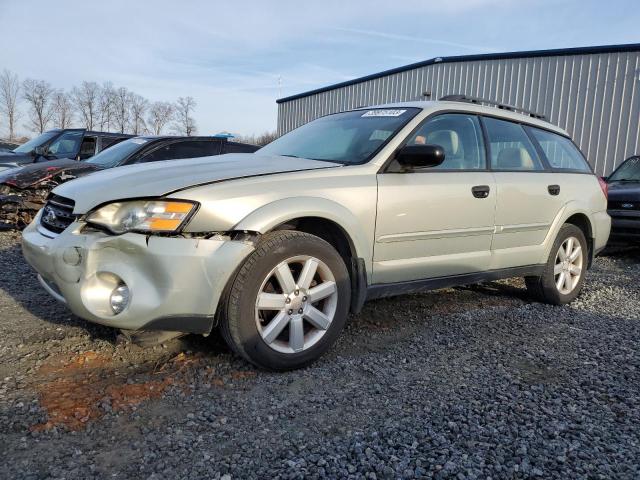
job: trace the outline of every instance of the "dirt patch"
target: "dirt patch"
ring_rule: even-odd
[[[62,427],[68,430],[80,430],[90,421],[98,419],[108,412],[120,412],[134,409],[144,402],[162,397],[168,387],[173,386],[189,392],[189,385],[197,372],[200,381],[205,381],[216,387],[224,387],[227,383],[252,377],[256,373],[249,371],[232,371],[224,375],[219,375],[207,362],[207,357],[201,354],[188,355],[183,352],[165,361],[143,366],[135,372],[117,366],[111,356],[93,351],[89,351],[70,357],[60,356],[48,359],[47,363],[40,368],[34,378],[33,386],[38,395],[40,404],[47,412],[48,421],[31,426],[32,431],[48,430],[54,427]]]

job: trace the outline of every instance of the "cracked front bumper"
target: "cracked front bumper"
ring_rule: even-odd
[[[224,239],[195,239],[149,236],[133,233],[115,236],[100,232],[82,232],[83,223],[74,223],[62,233],[52,238],[38,231],[39,214],[23,232],[22,243],[23,254],[28,263],[37,271],[44,287],[51,295],[67,304],[74,314],[89,321],[113,327],[134,330],[157,329],[193,333],[207,333],[211,330],[216,309],[225,286],[238,266],[254,249],[253,243]],[[115,316],[108,306],[108,297],[113,278],[119,279],[130,288],[130,301],[125,310]]]

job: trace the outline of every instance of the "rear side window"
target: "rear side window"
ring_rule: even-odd
[[[257,146],[233,142],[225,142],[224,147],[224,153],[252,153],[259,149]]]
[[[428,168],[431,170],[465,170],[486,169],[486,163],[482,135],[478,119],[475,115],[455,114],[442,114],[428,120],[411,136],[407,145],[437,145],[442,147],[445,153],[445,159],[443,163],[435,167]]]
[[[491,160],[491,167],[495,170],[518,171],[537,171],[544,170],[542,163],[538,157],[534,146],[521,125],[512,122],[485,117],[483,119],[487,132],[490,144]]]
[[[555,169],[574,170],[586,172],[590,172],[589,165],[575,145],[567,138],[557,134],[531,127],[528,127],[542,149],[550,165]]]
[[[183,142],[178,142],[163,146],[153,151],[149,154],[143,157],[141,161],[146,162],[176,159],[193,158],[216,155],[220,154],[220,142],[214,141],[187,141]]]

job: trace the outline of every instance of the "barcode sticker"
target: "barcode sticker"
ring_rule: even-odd
[[[377,110],[370,110],[364,113],[361,117],[397,117],[401,115],[407,111],[403,109],[381,109]]]

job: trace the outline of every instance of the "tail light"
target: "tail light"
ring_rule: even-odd
[[[608,200],[608,185],[606,181],[601,177],[598,177],[598,181],[606,200],[607,198]]]

